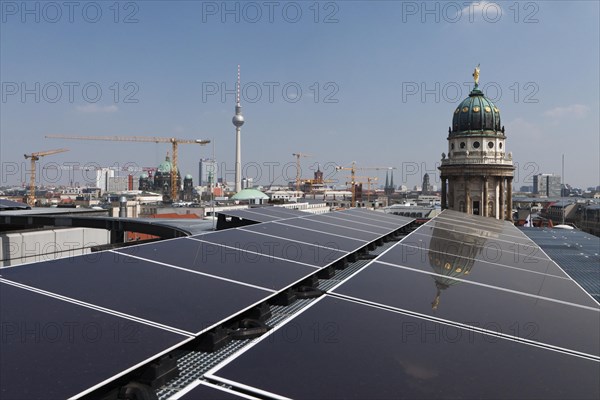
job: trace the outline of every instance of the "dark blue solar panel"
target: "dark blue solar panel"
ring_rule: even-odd
[[[600,314],[599,309],[576,307],[562,303],[485,287],[455,280],[450,277],[422,273],[375,262],[333,290],[333,293],[351,297],[357,299],[415,313],[433,318],[438,318],[516,337],[520,339],[544,343],[578,352],[600,356]]]
[[[282,326],[269,334],[246,351],[205,374],[207,378],[272,397],[277,396],[298,399],[331,398],[362,399],[372,398],[383,399],[480,398],[489,399],[508,398],[529,399],[598,398],[600,394],[600,363],[579,357],[439,323],[429,320],[329,296],[325,296]]]
[[[58,260],[3,269],[2,278],[89,303],[195,334],[199,333],[259,302],[272,295],[273,291],[249,286],[173,268],[111,252],[103,252],[90,255],[67,258]]]
[[[190,339],[185,336],[149,325],[12,286],[0,282],[0,313],[2,333],[0,344],[0,394],[3,399],[63,399],[75,396],[141,363],[158,356],[172,347]]]

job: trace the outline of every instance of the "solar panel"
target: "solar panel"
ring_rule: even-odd
[[[259,222],[267,222],[279,219],[281,219],[280,217],[276,217],[271,215],[262,214],[249,212],[248,210],[229,210],[227,211],[219,212],[220,215],[224,215],[228,217],[234,217],[252,221]]]
[[[6,279],[73,299],[96,305],[125,315],[168,327],[186,334],[198,334],[265,299],[273,294],[272,290],[213,276],[203,275],[112,252],[101,252],[92,254],[3,269],[2,277]]]
[[[254,207],[247,209],[248,212],[257,213],[277,217],[284,218],[288,218],[304,216],[311,215],[305,212],[293,209],[284,208],[284,207],[267,206],[265,207]]]
[[[405,245],[422,250],[428,254],[438,254],[450,256],[458,256],[490,263],[514,267],[562,277],[568,277],[563,271],[548,259],[546,255],[537,247],[506,243],[493,238],[458,234],[445,230],[435,230],[434,232],[426,235],[416,231],[401,242]]]
[[[455,280],[450,277],[418,272],[392,266],[378,262],[375,262],[336,288],[332,292],[343,296],[453,323],[462,324],[479,330],[490,331],[522,340],[543,343],[572,351],[595,355],[600,354],[600,314],[596,308],[570,305],[552,300],[505,291]]]
[[[214,234],[205,234],[192,239],[187,238],[175,241],[166,241],[117,250],[117,252],[182,268],[186,270],[193,271],[231,280],[235,282],[253,285],[263,289],[276,291],[284,288],[317,270],[318,266],[294,260],[290,261],[276,257],[272,253],[277,246],[278,242],[274,241],[260,249],[255,241],[244,242],[240,241],[232,246],[210,243],[210,237]],[[286,248],[291,254],[292,248]],[[325,256],[332,254],[328,252]]]
[[[366,245],[369,241],[365,240],[338,236],[334,234],[311,230],[303,229],[294,226],[272,223],[265,223],[256,225],[244,227],[238,230],[253,232],[275,238],[282,238],[316,245],[327,248],[337,249],[350,252],[354,251]]]
[[[600,363],[587,359],[409,315],[326,295],[315,302],[295,317],[263,337],[256,343],[205,374],[206,378],[257,394],[299,399],[330,398],[364,399],[369,398],[387,399],[408,398],[511,398],[528,399],[551,398],[598,398],[600,394]]]
[[[393,265],[412,268],[418,271],[437,274],[441,276],[477,283],[548,298],[589,306],[593,306],[591,298],[578,288],[572,280],[535,271],[536,268],[543,271],[546,269],[550,270],[553,265],[550,260],[529,264],[531,271],[484,262],[473,258],[464,258],[446,254],[431,252],[426,248],[416,248],[399,244],[377,259],[378,261],[389,263]],[[520,268],[526,264],[519,264]]]
[[[292,220],[280,221],[275,221],[272,223],[287,226],[299,227],[316,232],[323,232],[332,234],[341,237],[346,238],[363,240],[369,242],[373,241],[382,236],[382,234],[377,232],[359,229],[350,228],[339,225],[321,221],[309,220],[305,218],[297,218]]]
[[[276,238],[238,229],[227,230],[196,237],[197,239],[216,244],[221,244],[233,249],[237,248],[241,250],[263,255],[268,258],[282,259],[290,261],[318,267],[324,267],[333,263],[346,256],[348,252],[327,248],[317,245],[307,244],[280,238]]]
[[[399,226],[403,226],[406,222],[401,220],[397,221],[382,220],[378,218],[376,219],[366,215],[357,215],[356,213],[344,212],[332,212],[327,214],[328,217],[334,218],[340,220],[352,221],[361,224],[369,226],[373,226],[391,229],[398,229]],[[412,220],[407,222],[408,223],[412,222]]]
[[[435,228],[440,229],[445,229],[449,231],[461,233],[466,235],[481,236],[493,236],[499,240],[527,245],[534,245],[536,244],[524,235],[520,235],[518,230],[507,227],[503,229],[499,229],[482,226],[477,227],[473,226],[468,226],[465,224],[446,222],[435,218],[419,229],[424,231]],[[509,231],[513,234],[508,234]]]
[[[409,223],[415,220],[412,218],[406,217],[393,214],[387,214],[383,212],[373,211],[360,208],[354,208],[352,209],[344,210],[343,213],[357,216],[365,217],[374,220],[386,221],[390,221],[394,223]]]
[[[587,233],[575,230],[569,230],[530,228],[523,228],[522,232],[532,239],[537,244],[572,278],[597,300],[600,303],[600,238]]]
[[[331,215],[327,214],[303,218],[305,220],[321,222],[325,222],[337,226],[354,229],[359,231],[363,231],[377,233],[383,235],[387,234],[392,231],[398,229],[398,226],[392,227],[385,227],[364,221],[360,221],[348,219],[348,217],[344,218],[338,217],[344,213],[331,213]]]
[[[245,209],[240,209],[221,211],[218,213],[227,216],[231,216],[245,219],[258,222],[267,222],[281,219],[285,219],[304,216],[309,216],[310,214],[301,211],[279,207],[271,207],[257,207]]]
[[[189,340],[187,336],[112,314],[13,286],[0,281],[0,313],[2,332],[0,367],[0,393],[3,399],[49,399],[68,398],[82,394],[124,373],[140,364],[150,360]]]

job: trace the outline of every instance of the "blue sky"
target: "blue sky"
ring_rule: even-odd
[[[46,134],[171,136],[214,139],[216,160],[231,172],[226,176],[232,181],[235,132],[231,121],[234,111],[234,96],[220,91],[234,88],[237,64],[242,66],[243,105],[242,156],[248,175],[265,182],[295,177],[292,152],[310,153],[311,157],[302,159],[303,176],[310,177],[312,165],[318,162],[327,167],[329,177],[345,182],[345,173],[334,174],[332,165],[396,166],[395,183],[413,187],[426,171],[437,181],[436,168],[447,147],[446,137],[455,105],[468,95],[473,67],[481,63],[480,84],[501,110],[502,124],[506,127],[507,145],[517,165],[515,187],[530,183],[533,173],[561,173],[561,156],[564,152],[566,182],[581,187],[600,185],[599,69],[599,1],[477,2],[408,2],[404,1],[272,2],[272,11],[265,2],[202,2],[198,1],[76,2],[71,10],[61,2],[2,2],[0,33],[0,78],[2,85],[0,128],[1,185],[19,184],[26,176],[23,153],[68,146],[70,152],[45,158],[42,164],[71,162],[106,166],[133,163],[142,166],[157,166],[170,146],[158,144],[46,140]],[[213,147],[180,146],[180,170],[198,177],[197,159],[211,156]],[[51,184],[56,174],[41,174],[41,184]],[[372,171],[364,174],[385,180],[385,172]],[[77,172],[74,180],[85,185],[86,177]]]

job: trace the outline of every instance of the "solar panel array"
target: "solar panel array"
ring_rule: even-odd
[[[600,303],[600,239],[596,236],[577,230],[570,230],[545,228],[541,229],[537,228],[522,228],[523,232],[529,237],[538,245],[570,276],[578,283]]]
[[[191,237],[168,240],[87,255],[0,269],[2,335],[0,365],[0,392],[3,398],[78,398],[106,384],[271,298],[358,250],[391,234],[411,223],[412,219],[359,210],[351,210],[320,216],[305,215],[279,221]]]
[[[207,379],[258,395],[279,398],[592,398],[600,398],[600,306],[532,241],[510,223],[447,210],[406,237],[303,311],[206,374]]]

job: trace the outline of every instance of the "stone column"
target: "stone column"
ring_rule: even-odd
[[[483,202],[482,200],[483,206],[483,211],[482,215],[485,216],[489,216],[488,203],[488,179],[487,177],[483,177]]]
[[[442,184],[441,191],[441,206],[442,210],[448,209],[447,208],[447,197],[446,182],[446,178],[447,177],[443,176],[441,178],[441,186]]]
[[[507,178],[507,216],[507,220],[512,222],[513,221],[512,214],[512,205],[513,207],[512,200],[512,183],[513,179],[514,178],[511,177]]]
[[[505,214],[504,209],[504,177],[500,177],[499,180],[499,219],[504,219]]]
[[[465,177],[465,212],[468,214],[472,214],[472,208],[470,192],[469,179]]]
[[[455,210],[454,201],[454,190],[453,179],[448,178],[447,181],[448,181],[447,198],[447,207],[450,209]]]
[[[495,193],[494,202],[494,208],[495,212],[494,217],[497,219],[501,218],[500,217],[499,201],[500,195],[499,184],[499,180],[497,176],[496,178],[494,178]]]

